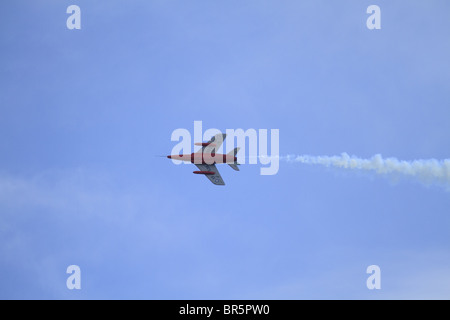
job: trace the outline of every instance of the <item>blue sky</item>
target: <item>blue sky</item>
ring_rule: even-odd
[[[413,299],[450,297],[450,192],[407,180],[393,181],[375,175],[282,162],[277,176],[261,176],[257,165],[242,166],[239,173],[226,166],[218,166],[227,185],[217,188],[203,177],[191,174],[195,166],[174,166],[170,160],[153,156],[169,153],[175,144],[169,137],[177,127],[193,130],[194,120],[202,120],[204,128],[280,129],[280,154],[334,155],[343,152],[367,158],[375,154],[407,160],[449,158],[450,38],[449,3],[445,1],[172,1],[18,1],[1,1],[0,45],[0,298],[85,299]],[[81,6],[82,30],[66,29],[66,8],[73,3]],[[373,3],[381,6],[382,30],[366,29],[367,7]],[[66,289],[66,267],[73,264],[80,265],[82,290]],[[381,290],[366,289],[366,267],[373,264],[381,266]]]

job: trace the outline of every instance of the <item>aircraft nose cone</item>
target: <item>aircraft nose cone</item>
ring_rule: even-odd
[[[167,158],[171,159],[173,157],[170,155],[168,155]]]

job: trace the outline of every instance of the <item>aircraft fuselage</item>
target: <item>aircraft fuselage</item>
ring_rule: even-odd
[[[175,160],[185,161],[186,162],[190,162],[194,164],[206,164],[210,165],[220,163],[229,163],[233,164],[237,162],[237,157],[231,155],[221,154],[214,154],[190,153],[192,154],[171,155],[167,156],[167,158]]]

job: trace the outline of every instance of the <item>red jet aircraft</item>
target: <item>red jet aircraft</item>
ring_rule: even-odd
[[[214,185],[225,185],[225,184],[215,164],[221,163],[225,163],[235,170],[239,171],[236,154],[237,154],[240,148],[238,147],[227,154],[216,154],[215,152],[219,149],[226,137],[226,134],[221,133],[214,136],[207,143],[195,143],[195,145],[203,147],[199,151],[190,154],[170,155],[166,157],[175,160],[179,160],[193,163],[198,167],[200,171],[193,171],[194,174],[204,174]]]

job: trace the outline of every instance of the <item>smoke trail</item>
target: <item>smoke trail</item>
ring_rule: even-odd
[[[415,178],[427,185],[435,184],[450,188],[450,159],[441,160],[431,159],[423,160],[405,161],[394,158],[389,158],[383,159],[380,153],[368,159],[359,158],[354,156],[350,156],[346,153],[343,153],[339,156],[315,156],[305,155],[281,157],[279,158],[288,162],[294,162],[315,165],[322,165],[328,167],[336,167],[354,170],[358,170],[371,171],[381,175],[391,176],[400,175]]]

